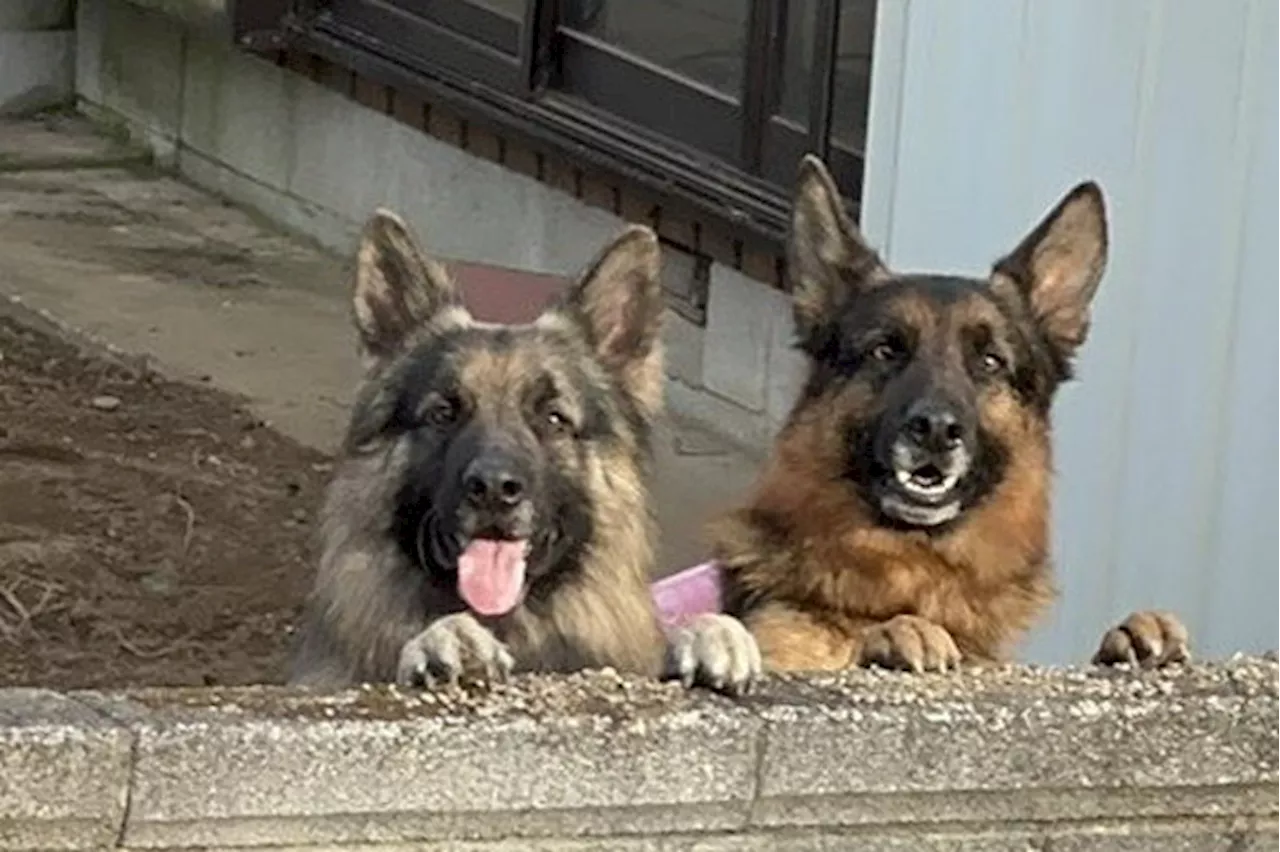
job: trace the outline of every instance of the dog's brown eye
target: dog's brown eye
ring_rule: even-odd
[[[555,410],[549,410],[546,415],[546,419],[548,424],[553,431],[557,433],[564,433],[570,431],[571,424],[568,418],[560,412]]]
[[[882,342],[873,346],[871,350],[871,355],[876,361],[887,362],[895,360],[900,356],[901,352],[899,347],[890,342]]]
[[[433,397],[427,401],[424,407],[423,416],[426,423],[438,427],[448,426],[457,419],[458,405],[453,401],[443,397]]]
[[[982,362],[984,370],[988,373],[995,374],[1003,371],[1006,367],[1006,361],[999,353],[989,352],[984,354]]]

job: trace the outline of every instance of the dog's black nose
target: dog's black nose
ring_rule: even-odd
[[[907,438],[921,448],[934,452],[940,452],[958,449],[964,442],[968,431],[960,418],[951,407],[940,402],[925,400],[912,406],[906,417],[903,430]]]
[[[526,483],[522,476],[503,460],[481,458],[472,462],[466,470],[463,483],[467,499],[475,505],[503,507],[510,508],[520,503],[524,498],[526,491]]]

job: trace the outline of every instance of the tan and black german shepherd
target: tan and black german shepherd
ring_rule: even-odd
[[[1055,597],[1049,558],[1051,454],[1050,410],[1057,388],[1071,376],[1071,360],[1089,330],[1090,305],[1105,267],[1108,239],[1103,194],[1093,182],[1074,187],[985,279],[892,273],[862,238],[842,207],[838,191],[820,160],[810,157],[802,165],[794,207],[788,258],[799,344],[808,361],[808,379],[747,504],[713,526],[714,554],[723,567],[727,610],[743,619],[758,642],[767,668],[779,670],[831,669],[870,664],[915,670],[945,670],[960,663],[1002,660]],[[1139,612],[1106,634],[1094,661],[1158,665],[1187,658],[1186,630],[1167,613]]]
[[[336,687],[359,682],[427,683],[472,674],[495,679],[520,670],[562,671],[603,666],[657,676],[662,670],[666,646],[648,586],[655,534],[647,488],[651,430],[662,406],[660,251],[655,235],[644,227],[630,227],[605,248],[561,301],[527,326],[492,325],[471,318],[445,269],[425,255],[399,217],[380,209],[363,230],[355,264],[354,319],[366,369],[321,517],[319,566],[290,680],[294,684]],[[741,624],[715,615],[678,634],[676,653],[683,679],[734,690],[748,675],[726,669],[717,643],[741,641]]]

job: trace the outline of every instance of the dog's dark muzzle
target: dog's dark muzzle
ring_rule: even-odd
[[[939,400],[923,400],[909,407],[901,421],[897,441],[906,445],[913,454],[921,458],[942,459],[959,451],[972,444],[975,428],[970,417],[958,407]]]
[[[522,539],[530,536],[533,518],[533,483],[527,467],[514,454],[497,451],[489,451],[476,456],[461,472],[459,517],[466,534],[473,537],[483,535],[501,538]]]
[[[880,461],[885,471],[881,503],[882,510],[902,521],[923,526],[931,526],[953,519],[959,512],[961,486],[973,463],[976,434],[976,419],[963,407],[941,398],[934,397],[918,400],[906,407],[893,426],[885,431],[881,444]]]

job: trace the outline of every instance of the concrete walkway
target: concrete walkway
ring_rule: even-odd
[[[79,118],[65,117],[0,125],[0,295],[96,341],[153,361],[160,371],[243,395],[260,415],[300,442],[331,452],[341,432],[359,370],[348,315],[344,262],[247,213],[149,168],[141,155],[93,133]],[[660,439],[656,493],[664,541],[659,563],[662,574],[703,559],[699,529],[711,513],[733,501],[748,486],[757,461],[712,434],[684,424],[674,424]],[[546,281],[532,281],[521,291],[521,275],[467,266],[455,271],[479,314],[500,312],[537,290],[545,298]],[[598,246],[582,246],[584,263]]]

